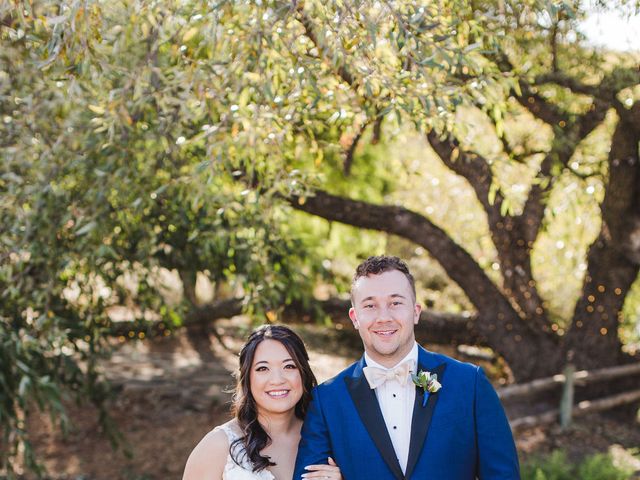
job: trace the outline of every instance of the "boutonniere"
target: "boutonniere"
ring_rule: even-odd
[[[436,393],[443,387],[438,381],[437,374],[426,371],[419,371],[416,375],[412,374],[412,380],[415,385],[423,390],[423,401],[422,406],[425,407],[430,394],[432,393]]]

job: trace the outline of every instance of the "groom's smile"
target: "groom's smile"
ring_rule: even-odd
[[[388,330],[372,330],[372,333],[380,338],[380,341],[384,342],[388,342],[393,341],[398,331],[398,329],[394,329],[390,330],[386,329]]]
[[[375,333],[384,337],[387,337],[392,335],[398,331],[399,330],[395,329],[393,330],[384,330],[374,331]]]

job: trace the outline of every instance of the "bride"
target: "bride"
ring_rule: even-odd
[[[286,326],[266,325],[254,330],[240,352],[240,368],[235,391],[233,408],[234,418],[228,422],[215,428],[205,436],[189,455],[182,480],[287,480],[292,479],[302,423],[311,399],[311,390],[317,383],[308,363],[308,355],[301,338]],[[304,478],[318,478],[341,479],[340,470],[332,459],[328,458],[328,465],[309,465]]]

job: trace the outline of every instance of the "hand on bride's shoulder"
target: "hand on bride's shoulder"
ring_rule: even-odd
[[[229,451],[229,441],[226,434],[222,429],[210,431],[198,444],[191,453],[186,464],[182,480],[222,479],[222,476]]]

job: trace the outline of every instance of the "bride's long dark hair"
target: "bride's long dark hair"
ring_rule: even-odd
[[[257,406],[250,389],[250,374],[257,347],[263,341],[267,339],[275,340],[281,343],[291,356],[301,376],[303,391],[302,396],[295,406],[295,414],[298,419],[304,419],[311,399],[311,390],[318,384],[310,367],[308,355],[303,342],[299,336],[288,327],[279,325],[264,325],[254,330],[248,338],[240,353],[239,364],[239,373],[235,390],[233,406],[233,412],[239,426],[243,433],[242,437],[233,442],[230,447],[231,456],[237,464],[241,464],[244,453],[238,446],[241,441],[248,458],[252,465],[254,473],[276,464],[267,456],[263,456],[260,452],[271,443],[271,439],[258,420]]]

